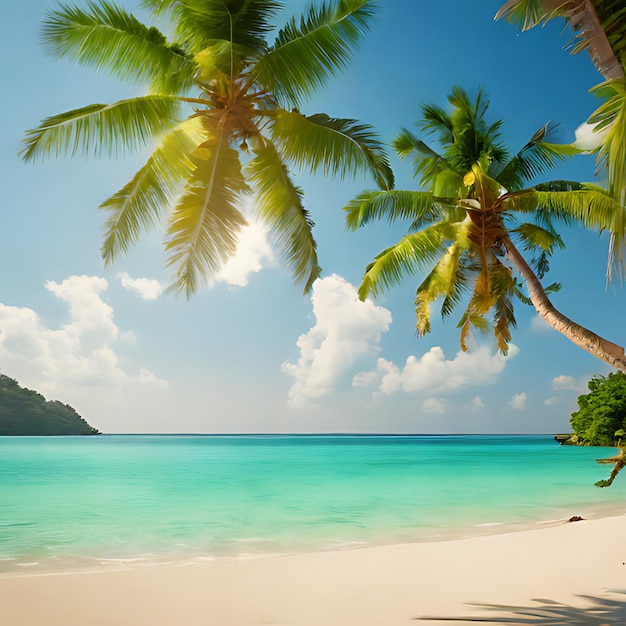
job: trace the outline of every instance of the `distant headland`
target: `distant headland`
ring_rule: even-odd
[[[0,374],[0,436],[20,436],[29,435],[33,436],[50,435],[93,435],[100,434],[98,430],[89,425],[72,407],[59,401],[47,401],[42,395],[35,391],[20,386],[17,381],[4,375]]]

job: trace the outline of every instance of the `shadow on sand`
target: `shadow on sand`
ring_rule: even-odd
[[[531,624],[547,626],[591,626],[626,625],[626,591],[615,591],[607,593],[605,597],[582,595],[577,596],[583,605],[579,607],[567,605],[548,599],[532,599],[532,606],[516,606],[492,604],[470,603],[468,604],[483,610],[483,616],[459,616],[455,617],[427,616],[416,617],[415,620],[466,622],[501,624]],[[498,612],[500,616],[486,616],[484,614]]]

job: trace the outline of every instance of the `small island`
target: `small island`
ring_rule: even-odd
[[[7,376],[0,374],[0,436],[96,435],[100,432],[91,426],[70,406],[59,401],[47,401],[42,395],[35,391],[20,386],[17,381]]]

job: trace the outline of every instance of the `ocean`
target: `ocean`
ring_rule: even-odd
[[[235,558],[252,558],[268,554],[342,549],[403,542],[430,541],[561,523],[575,514],[587,518],[626,513],[626,472],[608,489],[595,488],[594,482],[609,475],[610,466],[596,464],[595,459],[614,454],[612,448],[585,448],[561,446],[550,436],[522,436],[234,435],[105,435],[89,437],[0,437],[0,573],[31,573],[60,570]]]

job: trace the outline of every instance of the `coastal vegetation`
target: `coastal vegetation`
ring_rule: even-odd
[[[92,435],[99,434],[97,429],[92,427],[70,406],[59,401],[48,401],[37,392],[20,386],[16,380],[0,374],[0,436],[15,435]]]
[[[144,0],[143,5],[174,36],[171,40],[110,0],[96,0],[83,6],[60,5],[45,16],[41,38],[50,55],[108,72],[121,80],[142,86],[143,95],[109,104],[93,104],[48,117],[26,134],[21,155],[25,161],[60,155],[115,155],[155,145],[153,153],[132,179],[99,207],[107,215],[102,253],[106,265],[133,246],[145,229],[165,220],[167,264],[173,271],[172,288],[189,296],[236,251],[239,233],[247,223],[248,211],[269,226],[285,263],[295,279],[308,292],[320,272],[311,216],[304,204],[302,190],[293,182],[290,167],[342,177],[368,172],[383,189],[393,186],[393,175],[381,143],[370,126],[351,119],[336,119],[324,114],[306,115],[299,110],[305,101],[348,64],[352,54],[368,30],[373,13],[373,0],[344,0],[310,7],[300,20],[290,19],[270,44],[266,37],[275,30],[273,19],[283,4],[273,0],[206,0],[202,3],[171,0]]]
[[[576,442],[581,445],[606,446],[618,446],[626,430],[626,374],[618,371],[602,376],[592,378],[588,383],[589,393],[578,397],[578,411],[572,413],[570,421]]]

